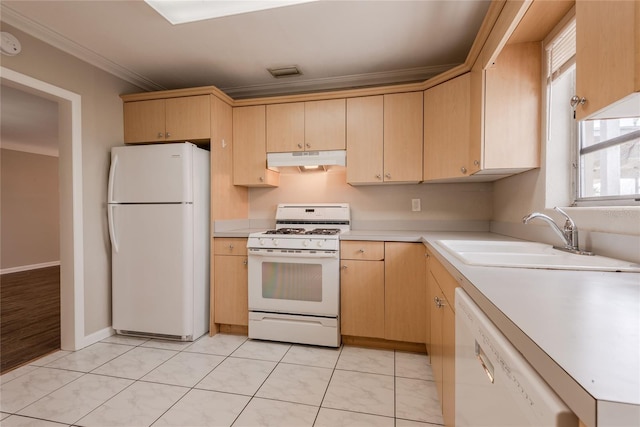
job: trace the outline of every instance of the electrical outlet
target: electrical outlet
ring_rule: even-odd
[[[412,210],[413,212],[417,212],[421,211],[421,199],[412,199]]]

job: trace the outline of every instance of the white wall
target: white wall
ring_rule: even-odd
[[[137,87],[59,50],[2,22],[2,31],[9,31],[19,39],[22,45],[22,53],[14,57],[2,56],[2,66],[80,95],[82,99],[82,158],[83,180],[84,262],[85,336],[111,326],[110,247],[106,223],[106,192],[110,147],[123,144],[122,102],[119,94],[141,91]],[[61,204],[68,203],[68,200],[61,200]]]
[[[488,228],[488,222],[492,217],[492,183],[442,184],[419,184],[352,186],[346,183],[346,168],[337,168],[326,172],[280,172],[280,186],[276,188],[251,188],[249,194],[249,218],[260,220],[274,220],[277,203],[350,203],[353,225],[354,229],[384,226],[389,229],[406,229],[416,225],[423,229],[451,229],[468,225]],[[420,199],[422,207],[420,212],[411,212],[411,199]]]
[[[58,157],[43,155],[1,148],[0,153],[0,219],[0,270],[20,268],[33,268],[33,266],[58,262],[60,258],[58,180]]]

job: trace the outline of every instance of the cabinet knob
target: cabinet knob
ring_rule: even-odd
[[[243,265],[247,266],[248,265],[248,261],[249,260],[245,259],[244,258]]]
[[[391,179],[391,177],[390,173],[386,173],[385,176],[387,179]]]
[[[381,174],[376,174],[375,177],[380,180],[381,178],[382,180],[382,178]]]
[[[464,166],[460,168],[460,171],[463,173],[461,174],[466,174],[467,172],[467,170]]]
[[[171,136],[171,135],[168,131],[166,134],[166,138],[172,137]]]
[[[437,308],[441,308],[447,305],[439,298],[440,297],[436,297],[438,296],[434,297],[434,301]]]
[[[342,265],[341,268],[341,269],[346,270],[348,267],[346,265]]]
[[[229,250],[233,250],[234,249],[234,245],[233,244],[229,244]]]
[[[576,95],[575,95],[570,99],[570,103],[571,107],[575,109],[577,106],[578,105],[583,105],[586,103],[586,99],[584,97],[580,97]]]
[[[164,133],[162,132],[158,132],[157,136],[158,138],[162,138],[164,137]]]
[[[300,143],[299,144],[298,142],[297,147],[301,149],[303,148],[303,145]]]
[[[311,148],[311,147],[310,143],[307,143],[305,144],[306,148]]]
[[[262,182],[264,182],[264,177],[260,176],[262,177],[259,177],[259,181]]]
[[[365,252],[364,248],[360,248],[358,252],[364,254]]]
[[[474,160],[474,166],[479,166],[480,164],[479,160]]]

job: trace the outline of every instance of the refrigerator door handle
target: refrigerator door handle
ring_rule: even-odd
[[[114,213],[115,205],[109,204],[108,207],[108,226],[110,239],[114,249],[115,253],[119,253],[118,244],[116,238],[115,228],[113,215]]]
[[[110,203],[114,202],[113,198],[114,182],[116,169],[118,161],[118,157],[117,154],[115,154],[111,163],[109,172],[108,185],[108,203]]]

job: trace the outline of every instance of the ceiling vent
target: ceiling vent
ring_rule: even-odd
[[[302,73],[297,66],[286,66],[288,67],[272,68],[268,68],[269,73],[275,78],[291,77],[296,76],[302,75]]]

